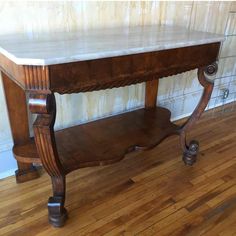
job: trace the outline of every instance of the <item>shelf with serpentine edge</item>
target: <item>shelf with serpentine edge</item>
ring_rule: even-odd
[[[181,146],[184,152],[183,157],[185,164],[191,165],[195,162],[198,149],[198,141],[191,141],[188,146],[186,142],[186,132],[200,116],[204,110],[210,98],[213,87],[213,81],[209,79],[216,73],[218,64],[214,63],[208,67],[198,70],[198,77],[200,84],[205,88],[199,104],[186,122],[181,126],[176,125],[170,121],[170,111],[164,108],[160,107],[145,109],[145,108],[133,111],[107,118],[72,127],[55,132],[56,145],[60,161],[67,174],[76,169],[85,167],[110,164],[119,161],[124,158],[127,153],[137,150],[145,150],[150,149],[156,146],[167,137],[174,134],[180,135]],[[14,146],[13,152],[17,160],[26,163],[41,163],[33,138],[23,145]],[[55,101],[54,95],[49,95]]]
[[[136,150],[142,150],[149,149],[159,144],[166,137],[177,132],[178,126],[170,122],[170,113],[167,109],[159,107],[149,109],[141,109],[122,114],[69,128],[55,132],[55,134],[57,149],[61,163],[67,173],[75,169],[84,167],[109,164],[116,162],[124,158],[126,153]],[[28,143],[19,146],[15,146],[13,150],[16,159],[22,162],[35,163],[41,163],[37,151],[34,139],[31,139]]]

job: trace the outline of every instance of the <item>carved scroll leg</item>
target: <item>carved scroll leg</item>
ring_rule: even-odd
[[[204,90],[202,96],[198,105],[195,109],[194,111],[187,121],[181,126],[179,130],[181,147],[182,147],[183,151],[183,160],[185,164],[189,165],[193,165],[196,161],[197,154],[199,149],[199,144],[197,141],[193,140],[188,144],[187,145],[186,138],[186,132],[190,130],[199,118],[204,111],[210,99],[213,90],[214,84],[213,80],[211,80],[207,77],[210,76],[215,75],[217,71],[217,64],[215,63],[213,64],[203,68],[199,68],[198,71],[198,79],[200,83],[204,88]]]
[[[37,118],[34,124],[34,130],[36,146],[44,168],[51,177],[53,190],[53,196],[49,198],[48,205],[49,221],[53,226],[58,227],[63,226],[67,218],[67,212],[64,207],[65,197],[65,172],[60,162],[56,146],[56,143],[54,133],[54,126],[56,113],[56,109],[55,98],[53,94],[41,95],[35,94],[31,94],[29,102],[31,112],[38,114]]]
[[[28,113],[27,109],[25,92],[14,82],[3,73],[1,73],[5,95],[9,118],[13,139],[15,145],[23,143],[28,142],[30,136],[29,132],[28,121]],[[39,177],[38,171],[32,164],[17,162],[18,166],[18,170],[15,171],[16,179],[17,183],[22,183]]]

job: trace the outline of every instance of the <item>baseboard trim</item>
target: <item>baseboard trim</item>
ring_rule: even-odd
[[[8,177],[16,175],[15,174],[15,170],[17,169],[11,169],[6,171],[5,171],[1,173],[0,174],[0,179],[3,179]]]
[[[1,141],[0,144],[0,153],[3,152],[8,151],[12,149],[13,145],[12,139],[8,139],[4,141]]]

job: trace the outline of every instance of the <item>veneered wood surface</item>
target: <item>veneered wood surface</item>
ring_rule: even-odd
[[[155,78],[154,80],[148,81],[146,82],[145,87],[145,108],[151,108],[156,106],[156,102],[157,98],[158,90],[159,79]]]
[[[23,88],[27,87],[26,86],[25,82],[23,66],[20,66],[16,64],[6,57],[4,55],[0,54],[0,67],[1,71],[3,71],[7,76],[13,80],[20,86]]]
[[[29,139],[28,115],[27,109],[26,96],[24,91],[15,83],[8,77],[3,73],[2,74],[2,78],[4,89],[7,107],[8,107],[8,114],[11,127],[12,134],[14,143],[16,144],[20,144],[28,141]]]
[[[215,61],[218,55],[220,43],[213,43],[209,44],[187,47],[154,52],[137,54],[125,56],[78,62],[56,65],[52,65],[49,67],[50,87],[53,92],[64,93],[68,93],[88,91],[98,90],[108,88],[119,87],[151,80],[155,77],[160,78],[184,72],[190,70],[209,65]]]
[[[1,35],[10,34],[13,32],[32,34],[32,25],[35,29],[43,29],[46,31],[55,32],[55,30],[65,29],[75,30],[79,28],[83,28],[88,29],[92,27],[114,27],[118,25],[141,25],[156,24],[160,23],[184,26],[189,26],[193,29],[224,34],[226,25],[228,29],[230,17],[234,13],[229,11],[235,11],[235,2],[223,1],[218,2],[214,1],[208,2],[188,1],[180,2],[163,1],[137,2],[130,1],[116,2],[95,2],[79,1],[72,4],[69,2],[62,3],[49,1],[39,5],[37,1],[29,5],[27,2],[14,2],[4,3],[1,12],[1,22],[7,22],[7,24],[1,24]],[[144,89],[142,85],[138,85],[129,88],[119,89],[118,93],[114,90],[107,90],[100,93],[90,93],[80,96],[73,95],[61,98],[58,102],[58,127],[64,127],[78,122],[78,117],[82,120],[89,120],[95,117],[102,116],[112,112],[117,96],[124,95],[120,101],[118,106],[123,110],[132,103],[132,107],[139,106],[143,98],[143,93]],[[168,78],[160,83],[161,94],[172,94],[173,97],[179,89],[179,86],[183,87],[187,86],[185,90],[189,98],[196,92],[195,83],[191,83],[192,79],[197,77],[195,71],[172,78]],[[236,61],[233,57],[221,59],[219,64],[222,70],[219,69],[218,78],[231,75],[234,70]],[[2,125],[4,132],[1,136],[1,140],[9,140],[8,124],[7,119],[4,119]],[[182,102],[180,107],[184,107],[183,112],[188,113],[188,106],[187,99]],[[73,103],[80,104],[80,109],[75,110],[69,105]],[[30,20],[19,16],[19,12],[23,12],[23,15],[30,17]],[[93,100],[99,101],[99,110],[94,104]],[[62,18],[58,18],[58,10],[63,13]],[[220,92],[220,86],[216,86],[216,92]],[[61,107],[67,107],[66,111],[62,112]],[[85,9],[83,12],[76,9]],[[226,43],[228,48],[232,46]],[[1,94],[1,102],[4,97]],[[18,17],[11,17],[16,14]],[[176,84],[176,79],[180,82]],[[234,27],[234,21],[231,21]],[[36,35],[39,33],[34,31]],[[74,112],[70,112],[72,108]],[[116,12],[116,17],[113,16]],[[227,86],[227,80],[225,85]]]
[[[228,112],[223,117],[221,112],[206,113],[190,133],[190,137],[196,137],[201,143],[201,149],[197,165],[190,167],[186,167],[181,160],[182,153],[179,147],[177,137],[173,136],[154,149],[146,152],[137,152],[127,155],[125,159],[116,164],[102,167],[80,169],[67,176],[67,189],[69,193],[66,202],[66,206],[71,213],[66,226],[60,229],[55,229],[48,225],[46,204],[47,198],[51,191],[50,187],[51,181],[45,172],[40,178],[22,185],[17,185],[13,176],[1,181],[0,196],[1,200],[0,209],[0,235],[7,236],[36,236],[103,235],[171,235],[175,236],[192,235],[215,235],[226,236],[236,234],[236,162],[235,158],[236,146],[236,112],[229,107]]]
[[[57,149],[61,163],[65,170],[69,172],[77,168],[91,166],[110,164],[118,161],[124,158],[125,154],[137,149],[147,149],[153,147],[163,140],[167,136],[176,132],[177,126],[170,122],[170,112],[166,109],[158,107],[149,110],[142,109],[134,111],[82,125],[77,126],[62,130],[55,133]],[[15,146],[13,151],[17,159],[26,162],[35,161],[36,163],[40,163],[34,142],[32,140],[24,145]]]
[[[209,65],[216,60],[221,42],[202,45],[166,50],[155,52],[143,53],[132,55],[93,60],[62,64],[47,66],[19,66],[12,62],[4,56],[0,55],[0,63],[2,70],[7,72],[13,80],[17,82],[23,89],[33,92],[44,93],[57,92],[61,94],[97,90],[108,88],[119,87],[148,81],[153,79],[153,76],[160,78],[180,73],[197,68]]]
[[[27,163],[23,165],[29,166],[29,159],[34,160],[39,156],[44,168],[51,177],[53,189],[53,196],[49,198],[48,206],[49,212],[49,222],[56,227],[60,227],[64,225],[67,215],[64,205],[65,201],[65,175],[70,172],[79,168],[113,163],[123,159],[126,153],[139,149],[147,149],[152,148],[158,144],[164,139],[173,134],[180,134],[185,163],[192,165],[195,161],[198,148],[188,146],[186,139],[186,131],[200,116],[209,100],[212,90],[208,89],[210,82],[205,82],[204,70],[208,75],[208,68],[212,68],[212,72],[216,72],[217,68],[211,64],[217,60],[220,43],[208,44],[153,52],[71,63],[46,66],[23,66],[24,85],[23,89],[30,92],[29,107],[31,112],[38,115],[34,123],[35,146],[29,142],[20,147],[16,144],[14,148],[15,155],[18,160]],[[54,129],[56,110],[54,92],[65,93],[75,93],[123,86],[147,81],[146,108],[125,114],[79,126],[69,128],[58,132],[55,138]],[[194,69],[198,68],[202,75],[199,80],[204,88],[204,94],[198,106],[186,124],[181,130],[170,122],[170,113],[167,109],[155,108],[158,83],[152,80]],[[2,64],[3,69],[5,65],[3,59]]]
[[[5,94],[6,102],[8,110],[8,115],[11,127],[12,136],[14,145],[19,145],[24,144],[29,142],[29,137],[28,114],[27,108],[26,97],[25,92],[13,81],[5,74],[1,72],[3,84]],[[32,162],[25,163],[17,161],[18,169],[16,172],[16,182],[22,182],[39,177],[36,169],[32,166]]]

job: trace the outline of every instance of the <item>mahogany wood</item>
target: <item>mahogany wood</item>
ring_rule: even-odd
[[[29,105],[31,112],[39,114],[33,126],[34,129],[35,141],[38,153],[42,162],[43,166],[48,173],[51,177],[53,189],[53,197],[50,197],[48,201],[49,218],[49,222],[56,227],[63,226],[65,221],[67,218],[67,212],[64,207],[65,197],[65,171],[59,159],[58,153],[56,145],[54,131],[54,127],[56,112],[56,107],[54,94],[47,95],[30,94]]]
[[[172,49],[155,52],[151,52],[132,55],[85,61],[46,66],[24,66],[15,64],[1,54],[0,57],[0,64],[1,70],[10,75],[11,80],[12,79],[27,91],[44,94],[55,92],[62,94],[97,90],[123,86],[153,80],[153,76],[160,78],[180,73],[208,65],[216,61],[219,51],[220,43],[212,43],[208,44]]]
[[[165,137],[177,132],[176,131],[178,127],[170,122],[170,113],[167,109],[159,107],[151,109],[143,109],[137,110],[112,117],[69,128],[55,132],[56,143],[60,161],[67,173],[68,173],[78,168],[109,164],[119,161],[124,158],[125,154],[131,151],[149,149],[155,146],[162,141]],[[33,140],[23,145],[16,146],[14,149],[15,156],[18,156],[20,160],[26,156],[39,159],[34,141]]]
[[[159,81],[158,79],[153,79],[155,80],[148,81],[146,82],[145,91],[145,108],[152,108],[156,106],[157,95],[158,91],[158,87]]]
[[[58,227],[59,227],[63,226],[67,218],[68,218],[67,211],[64,206],[65,200],[65,189],[66,185],[65,180],[65,176],[55,177],[55,176],[51,178],[52,182],[53,192],[53,197],[50,197],[48,201],[49,223],[50,222],[53,226]]]
[[[11,128],[14,145],[18,145],[26,143],[29,141],[28,113],[27,110],[25,93],[19,86],[10,79],[3,72],[1,73],[2,77],[3,85],[5,93],[6,102],[8,110],[8,114]],[[39,177],[39,173],[38,173],[36,168],[32,165],[32,161],[28,163],[21,162],[17,161],[18,169],[15,173],[17,182],[20,183]]]
[[[198,120],[205,109],[211,96],[213,89],[214,85],[214,81],[207,80],[206,76],[210,76],[216,74],[217,70],[218,69],[217,64],[213,63],[213,64],[203,68],[198,69],[198,79],[200,83],[204,88],[204,90],[202,96],[198,105],[195,109],[191,116],[189,118],[181,127],[179,131],[180,131],[180,140],[181,146],[183,150],[184,155],[183,156],[183,160],[186,164],[191,165],[195,162],[196,162],[197,153],[199,148],[199,145],[197,141],[193,140],[188,145],[186,141],[186,132],[191,129],[196,122]]]
[[[18,162],[23,163],[35,163],[40,164],[42,163],[40,158],[39,157],[35,143],[34,138],[33,138],[28,141],[28,142],[21,145],[14,145],[13,150],[14,156]]]
[[[123,86],[148,81],[153,79],[153,77],[160,78],[184,72],[193,69],[208,65],[212,63],[216,60],[218,54],[220,43],[212,43],[208,44],[174,49],[132,55],[109,58],[93,60],[57,65],[53,65],[49,67],[50,82],[51,90],[62,94],[67,93],[90,91]]]
[[[222,106],[204,113],[197,125],[193,127],[189,136],[198,138],[201,142],[201,151],[198,156],[198,160],[194,168],[187,168],[180,160],[181,152],[177,144],[177,137],[171,137],[156,148],[149,151],[132,153],[124,160],[116,164],[100,168],[86,168],[77,170],[67,176],[67,196],[66,204],[69,208],[69,218],[64,228],[57,230],[47,224],[46,210],[44,204],[49,192],[50,181],[47,174],[43,172],[41,177],[17,187],[12,177],[1,180],[0,195],[1,202],[0,207],[0,234],[4,236],[27,236],[38,235],[42,236],[95,235],[146,235],[187,236],[212,235],[231,236],[236,234],[236,173],[235,169],[236,137],[236,111],[235,102],[224,106],[225,114],[222,116]]]
[[[18,66],[0,54],[0,63],[1,69],[4,73],[4,84],[13,134],[15,141],[14,153],[18,161],[25,164],[20,164],[18,173],[27,172],[32,166],[33,162],[41,163],[51,178],[53,189],[53,196],[48,199],[49,222],[56,227],[62,226],[67,218],[67,212],[64,206],[65,202],[65,175],[74,170],[83,167],[112,163],[121,160],[127,152],[139,149],[144,150],[155,146],[168,136],[174,134],[179,134],[183,151],[183,159],[186,164],[191,165],[195,162],[198,148],[198,144],[195,140],[187,144],[186,137],[186,132],[190,130],[204,110],[210,98],[213,86],[213,82],[208,81],[208,76],[216,72],[217,68],[214,63],[217,59],[220,43],[212,43],[202,45],[131,55],[46,66]],[[142,109],[102,120],[70,128],[54,133],[54,126],[56,114],[55,92],[62,94],[96,90],[123,86],[146,81],[145,109]],[[176,126],[170,122],[170,112],[163,108],[155,108],[158,86],[157,78],[161,78],[194,69],[198,68],[198,80],[204,88],[203,95],[198,106],[185,124],[181,126]],[[29,107],[31,112],[37,114],[37,118],[33,126],[35,135],[34,140],[29,138],[27,110],[24,93],[14,82],[29,93]],[[22,137],[22,142],[17,142],[17,137]],[[29,173],[36,173],[34,169]]]
[[[17,65],[9,59],[4,56],[5,55],[0,54],[0,68],[3,73],[8,77],[10,78],[21,87],[24,89],[26,88],[25,83],[25,78],[24,73],[23,66]]]

